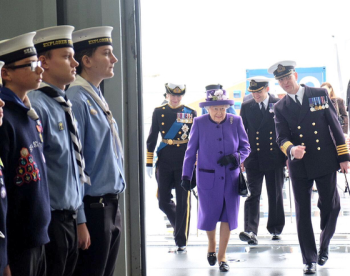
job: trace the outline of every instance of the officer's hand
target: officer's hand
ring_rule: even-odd
[[[191,186],[191,181],[189,180],[182,180],[181,184],[182,188],[186,191],[190,191],[192,187]]]
[[[341,162],[340,165],[340,169],[342,173],[347,173],[348,168],[349,164],[349,161],[344,161],[346,162]]]
[[[153,167],[146,167],[147,175],[150,177],[148,178],[152,178],[153,174]]]
[[[239,166],[241,167],[241,171],[244,172],[245,170],[244,164],[243,163]]]
[[[295,159],[302,159],[305,153],[305,151],[306,147],[304,146],[294,146],[291,151],[291,152]]]
[[[78,248],[80,248],[83,250],[84,250],[88,249],[91,244],[90,236],[89,232],[85,223],[81,223],[83,224],[79,224],[77,228],[78,240]]]
[[[11,276],[12,275],[11,272],[9,265],[7,265],[4,270],[3,275],[4,276]]]
[[[229,154],[231,155],[222,156],[224,157],[220,158],[218,162],[216,162],[222,166],[225,166],[229,164],[233,164],[234,166],[234,167],[238,168],[238,164],[237,160],[233,154]]]

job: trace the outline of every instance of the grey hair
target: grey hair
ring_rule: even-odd
[[[231,106],[229,105],[222,105],[226,108],[224,109],[227,109]],[[204,107],[208,112],[210,107],[210,106],[206,106]]]

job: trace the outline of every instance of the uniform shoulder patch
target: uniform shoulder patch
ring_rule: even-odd
[[[167,106],[165,105],[169,105],[167,104],[167,103],[160,106],[156,107],[156,109],[157,109]]]

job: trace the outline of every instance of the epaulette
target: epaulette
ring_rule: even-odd
[[[156,107],[156,109],[161,108],[169,104],[167,103],[165,104],[164,104],[160,106]]]

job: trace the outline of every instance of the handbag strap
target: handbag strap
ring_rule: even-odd
[[[242,173],[241,164],[241,159],[240,152],[238,152],[239,164],[239,168],[241,173]]]

